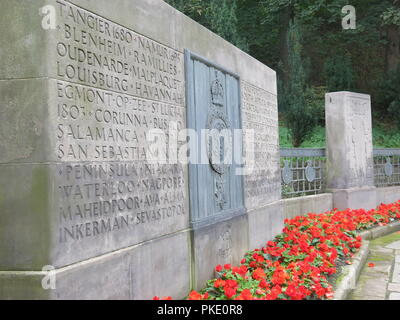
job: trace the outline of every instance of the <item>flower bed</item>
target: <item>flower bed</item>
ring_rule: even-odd
[[[350,260],[361,246],[362,238],[356,233],[379,225],[382,226],[400,219],[400,201],[387,205],[382,204],[376,209],[368,211],[362,209],[356,210],[347,209],[343,211],[335,210],[321,214],[310,214],[285,221],[285,226],[282,232],[273,241],[269,241],[265,247],[247,252],[241,262],[240,266],[225,265],[215,267],[218,277],[207,282],[207,287],[199,292],[193,291],[188,295],[188,300],[293,300],[316,299],[333,299],[333,287],[329,280],[337,273],[339,266],[345,263],[351,264]],[[162,299],[171,299],[169,296]]]

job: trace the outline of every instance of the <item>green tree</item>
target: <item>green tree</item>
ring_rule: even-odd
[[[289,54],[289,64],[291,71],[289,78],[288,86],[284,93],[287,97],[283,103],[287,103],[286,110],[285,119],[292,141],[294,147],[299,147],[304,140],[312,134],[316,124],[316,118],[311,105],[306,102],[306,93],[309,89],[306,84],[306,73],[303,66],[302,50],[300,28],[296,20],[289,26],[288,42]]]
[[[387,106],[387,109],[383,113],[386,117],[390,117],[390,119],[395,121],[400,130],[400,64],[396,70],[390,71],[385,79],[380,83],[379,90],[378,101],[383,105]]]
[[[386,114],[392,115],[398,107],[399,98],[388,92],[396,82],[395,76],[400,62],[400,0],[351,0],[306,0],[165,0],[181,11],[242,49],[263,63],[276,70],[278,74],[278,98],[280,111],[285,118],[297,90],[292,83],[293,73],[298,73],[297,66],[292,62],[291,49],[287,40],[292,22],[302,26],[299,30],[302,55],[302,66],[306,87],[315,88],[322,88],[326,86],[328,91],[349,90],[371,94],[372,98],[374,115],[384,119]],[[343,30],[342,25],[342,8],[349,3],[356,8],[357,26],[355,30]],[[305,88],[307,105],[320,105],[320,95]],[[318,119],[323,115],[320,111]]]
[[[385,28],[386,44],[386,53],[385,68],[387,73],[389,73],[396,70],[399,64],[400,60],[400,0],[393,0],[392,4],[383,12],[381,16],[384,28]]]
[[[182,12],[228,41],[242,49],[247,51],[247,45],[245,40],[238,31],[237,4],[237,0],[166,0],[166,2],[170,4]]]

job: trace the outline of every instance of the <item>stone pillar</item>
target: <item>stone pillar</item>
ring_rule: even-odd
[[[371,100],[369,95],[350,92],[335,92],[326,94],[326,118],[328,170],[328,189],[333,193],[334,207],[340,209],[350,208],[355,209],[361,208],[368,209],[376,208],[376,190],[374,186],[373,161],[372,129],[371,110]]]

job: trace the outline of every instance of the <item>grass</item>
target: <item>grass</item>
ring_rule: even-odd
[[[370,254],[368,258],[368,261],[373,262],[390,261],[392,260],[392,256],[389,254],[383,255],[385,254],[378,254],[380,255],[374,254]]]
[[[301,148],[324,148],[325,146],[325,128],[318,126],[320,127],[316,127],[312,135],[302,143]],[[280,140],[280,146],[283,147],[292,148],[293,146],[292,142],[291,141],[289,132],[287,128],[283,126],[280,126],[279,130]]]
[[[400,131],[397,127],[393,126],[386,126],[382,124],[377,124],[373,129],[373,139],[374,147],[381,148],[400,148]]]
[[[393,126],[387,126],[383,124],[379,123],[373,128],[373,144],[375,148],[400,148],[400,131],[397,127]],[[326,148],[325,135],[325,128],[318,125],[315,129],[312,135],[301,144],[300,148]],[[287,128],[281,125],[279,129],[280,141],[280,147],[293,148],[293,145],[290,138],[290,135]]]

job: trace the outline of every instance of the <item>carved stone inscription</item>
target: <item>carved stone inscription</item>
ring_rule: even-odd
[[[373,185],[373,154],[372,133],[371,116],[370,103],[369,99],[349,96],[347,102],[349,105],[346,116],[346,128],[349,132],[347,135],[349,173],[349,186],[362,186]]]
[[[151,231],[156,232],[161,226],[165,232],[174,227],[179,219],[181,222],[186,214],[184,187],[184,179],[181,167],[177,166],[146,164],[142,162],[101,162],[85,164],[67,163],[57,166],[59,178],[63,183],[58,185],[59,213],[59,243],[75,242],[104,235],[118,233],[131,234],[131,237],[139,241],[153,237]],[[147,235],[145,231],[150,231]]]
[[[229,224],[224,227],[224,228],[217,241],[217,256],[225,261],[231,261],[232,259],[233,242],[232,239],[232,226]]]
[[[243,121],[243,125],[245,129],[254,129],[254,146],[245,145],[245,152],[254,152],[254,168],[253,173],[245,177],[245,191],[246,207],[249,209],[258,207],[280,199],[281,189],[279,159],[278,114],[277,105],[277,97],[268,92],[242,81]]]
[[[58,29],[54,51],[56,55],[56,73],[57,77],[64,80],[118,92],[135,95],[144,98],[180,105],[184,105],[183,57],[181,53],[162,45],[110,21],[63,1],[57,1],[58,7]]]
[[[55,108],[51,109],[52,122],[53,130],[56,139],[55,152],[56,160],[61,161],[143,161],[148,159],[147,151],[149,145],[147,137],[149,130],[159,129],[168,134],[171,121],[176,123],[178,128],[185,128],[185,109],[179,106],[143,99],[137,97],[61,81],[52,82],[51,89],[56,95]]]
[[[184,229],[188,224],[184,167],[178,163],[159,164],[149,161],[148,148],[148,134],[150,129],[158,129],[165,133],[167,138],[172,120],[176,124],[178,130],[186,127],[183,68],[183,55],[176,51],[94,14],[63,1],[57,1],[57,30],[52,31],[51,50],[55,68],[51,68],[53,79],[49,80],[50,104],[49,112],[52,158],[57,161],[55,182],[59,231],[58,242],[70,246],[74,243],[95,239],[100,251],[109,250],[137,243]]]

